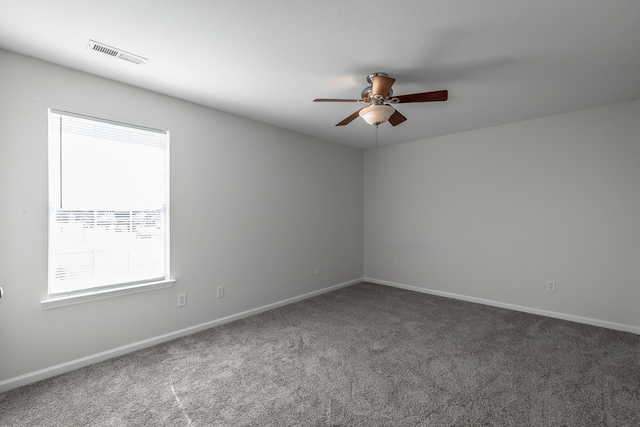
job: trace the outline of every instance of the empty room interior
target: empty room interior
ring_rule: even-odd
[[[640,425],[640,2],[619,0],[543,1],[268,1],[202,2],[60,0],[49,2],[0,0],[0,389],[0,426],[34,425]],[[74,220],[87,246],[117,226],[79,225],[79,211],[116,218],[127,210],[127,239],[148,249],[158,238],[158,266],[154,273],[125,279],[69,285],[76,258],[56,253],[66,234]],[[65,175],[72,145],[63,145],[67,119],[148,132],[167,142],[128,144],[163,152],[132,161],[89,147],[82,167]],[[152,156],[163,166],[158,202],[145,190]],[[143,212],[160,212],[156,223],[134,226]],[[92,277],[102,273],[94,247]],[[126,242],[120,227],[110,242]]]

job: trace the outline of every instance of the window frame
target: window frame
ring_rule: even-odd
[[[175,280],[170,278],[170,148],[170,135],[168,131],[151,128],[54,109],[48,109],[48,162],[49,166],[48,177],[49,182],[48,205],[47,286],[46,298],[41,301],[42,310],[130,294],[155,290],[173,286]],[[86,120],[100,124],[113,125],[139,131],[148,132],[165,135],[166,140],[164,144],[164,180],[163,187],[164,241],[164,274],[153,278],[96,286],[91,285],[84,288],[65,292],[51,293],[52,269],[56,269],[52,264],[52,227],[57,224],[55,216],[59,210],[76,210],[56,208],[54,204],[61,201],[54,194],[62,191],[63,185],[60,175],[63,167],[57,166],[52,167],[54,161],[60,163],[62,154],[59,149],[52,148],[54,144],[62,140],[52,139],[51,129],[53,120],[60,116],[64,116]],[[97,206],[90,210],[88,206],[84,210],[91,211],[111,211]],[[146,211],[143,209],[129,209],[131,215],[136,211]],[[60,135],[64,134],[61,128]]]

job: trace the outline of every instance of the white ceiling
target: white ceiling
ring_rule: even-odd
[[[362,106],[355,103],[312,103],[313,98],[359,98],[369,73],[383,71],[395,78],[394,95],[448,89],[450,99],[445,103],[398,104],[397,109],[409,119],[395,128],[386,123],[379,127],[379,145],[400,143],[640,98],[640,1],[636,0],[306,0],[0,0],[0,47],[13,51],[313,136],[363,149],[375,147],[375,129],[359,118],[344,128],[333,126]],[[147,64],[139,66],[85,49],[90,39],[148,58]]]

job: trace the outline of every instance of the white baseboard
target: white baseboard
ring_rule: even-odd
[[[204,323],[116,348],[32,372],[5,380],[0,381],[0,393],[19,387],[33,383],[103,361],[188,335],[231,322],[316,296],[347,286],[362,282],[362,277],[356,279],[291,298]]]
[[[621,331],[628,332],[640,335],[640,327],[573,315],[545,310],[528,307],[496,301],[429,289],[365,277],[364,281],[376,284],[384,285],[412,291],[461,300],[491,306],[554,318],[616,330]]]

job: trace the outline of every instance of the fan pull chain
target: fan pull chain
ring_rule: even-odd
[[[376,138],[376,148],[378,148],[378,130],[379,124],[375,124],[376,132],[375,130]]]

